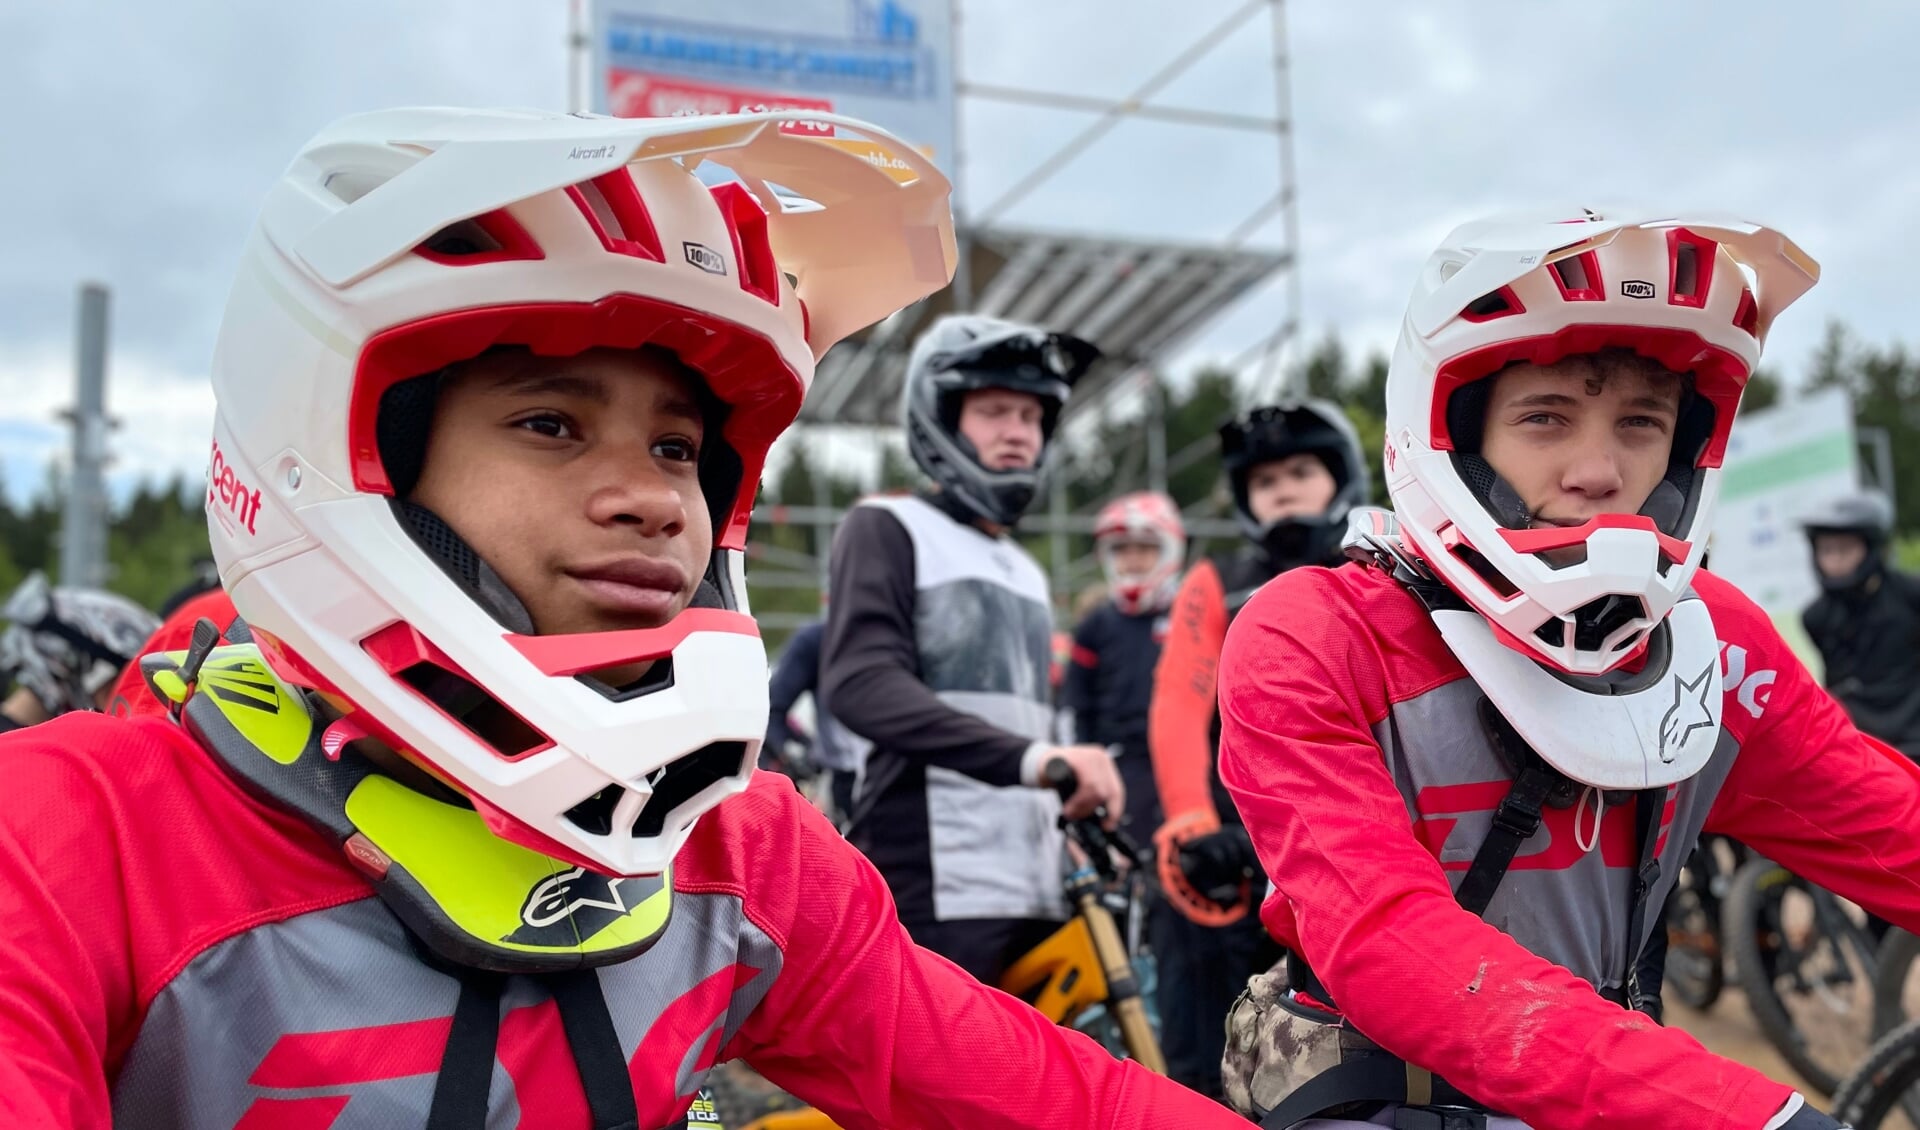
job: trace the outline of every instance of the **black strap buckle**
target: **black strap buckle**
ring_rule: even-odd
[[[1484,1113],[1469,1109],[1446,1107],[1403,1107],[1395,1112],[1393,1125],[1396,1130],[1486,1130],[1488,1119]]]

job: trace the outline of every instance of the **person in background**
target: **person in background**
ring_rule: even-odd
[[[800,627],[789,639],[773,671],[769,686],[770,714],[762,759],[777,758],[785,766],[803,765],[808,773],[823,770],[831,774],[829,786],[836,820],[843,822],[851,810],[858,761],[830,714],[820,685],[819,663],[826,622],[823,618]],[[809,736],[794,726],[789,714],[799,698],[812,694],[814,719],[813,733]]]
[[[15,688],[0,704],[0,732],[32,725],[69,712],[105,710],[111,702],[115,683],[159,622],[151,613],[127,598],[102,590],[52,586],[42,572],[32,572],[0,607],[0,618],[10,622],[0,637],[0,686],[10,680]]]
[[[1096,520],[1095,549],[1105,576],[1104,597],[1087,610],[1073,632],[1061,703],[1069,719],[1073,742],[1106,747],[1115,757],[1128,796],[1124,825],[1138,840],[1150,837],[1162,819],[1148,746],[1148,708],[1152,697],[1154,672],[1168,628],[1168,615],[1186,555],[1185,528],[1176,504],[1162,492],[1139,492],[1118,497],[1101,510]]]
[[[1838,498],[1802,521],[1823,591],[1803,614],[1804,627],[1823,658],[1825,686],[1843,706],[1859,729],[1899,749],[1908,758],[1920,758],[1920,581],[1894,567],[1889,560],[1894,511],[1885,494],[1870,490]]]
[[[1061,801],[1041,777],[1047,763],[1066,760],[1080,786],[1063,807],[1075,819],[1103,809],[1118,823],[1125,794],[1111,758],[1101,746],[1057,745],[1048,646],[1055,616],[1046,576],[1010,532],[1037,495],[1057,422],[1073,385],[1099,355],[1093,345],[1070,336],[991,318],[964,314],[940,319],[915,343],[905,379],[903,402],[908,452],[932,483],[921,495],[863,498],[835,534],[830,565],[830,602],[820,678],[836,719],[871,745],[865,755],[847,837],[881,871],[912,938],[988,984],[1069,917],[1062,886]]]
[[[1254,593],[1273,578],[1296,568],[1337,563],[1348,512],[1368,499],[1368,478],[1356,434],[1340,407],[1325,401],[1311,400],[1258,408],[1220,428],[1223,464],[1245,542],[1231,552],[1198,562],[1189,570],[1173,602],[1170,628],[1153,683],[1148,742],[1164,819],[1154,837],[1168,910],[1150,918],[1150,939],[1159,962],[1165,1052],[1172,1076],[1206,1094],[1220,1096],[1225,1015],[1251,976],[1270,965],[1279,955],[1252,913],[1259,860],[1214,767],[1221,724],[1214,700],[1217,670],[1227,628]]]

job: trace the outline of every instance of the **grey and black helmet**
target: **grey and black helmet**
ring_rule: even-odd
[[[1101,355],[1096,347],[1081,339],[1026,325],[978,315],[950,315],[937,320],[917,341],[909,359],[903,394],[903,413],[908,451],[916,465],[954,502],[981,519],[1003,526],[1013,526],[1035,498],[1047,464],[1053,433],[1073,385]],[[1041,400],[1044,444],[1032,468],[991,471],[980,462],[978,451],[959,431],[962,402],[968,392],[990,388],[1029,393]]]
[[[1336,558],[1347,526],[1348,511],[1369,501],[1369,479],[1356,431],[1340,407],[1326,400],[1309,399],[1256,408],[1219,428],[1223,462],[1232,491],[1237,517],[1244,534],[1265,553],[1271,566],[1278,570],[1304,564],[1320,564]],[[1292,516],[1268,523],[1259,522],[1250,511],[1248,487],[1251,471],[1260,465],[1285,459],[1298,453],[1317,456],[1336,481],[1336,491],[1326,510],[1319,514]]]
[[[107,591],[52,586],[38,570],[27,577],[0,607],[0,618],[11,622],[0,635],[0,685],[8,678],[32,692],[48,715],[93,709],[95,696],[118,677],[161,623],[156,616],[132,601]]]
[[[1823,587],[1829,591],[1842,592],[1864,584],[1883,568],[1886,550],[1894,527],[1894,510],[1888,497],[1881,491],[1868,489],[1832,499],[1799,521],[1810,542],[1822,534],[1848,534],[1858,536],[1866,543],[1867,553],[1860,566],[1849,575],[1833,578],[1816,569]]]

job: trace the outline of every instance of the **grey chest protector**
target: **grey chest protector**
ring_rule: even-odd
[[[403,925],[422,962],[458,980],[460,988],[428,1115],[427,1130],[479,1130],[487,1125],[506,976],[527,975],[553,997],[596,1130],[633,1130],[638,1116],[625,1056],[595,969],[640,956],[661,937],[671,916],[671,876],[623,877],[601,875],[494,837],[474,809],[409,788],[324,731],[305,693],[278,680],[239,621],[227,630],[229,644],[210,620],[197,623],[189,651],[151,654],[140,659],[142,674],[179,724],[249,793],[304,819],[344,854]]]

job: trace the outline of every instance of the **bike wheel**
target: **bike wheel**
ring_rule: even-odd
[[[1725,960],[1721,942],[1718,900],[1709,888],[1714,871],[1704,855],[1712,850],[1711,845],[1703,842],[1684,866],[1669,897],[1667,920],[1668,946],[1666,961],[1666,985],[1680,1001],[1699,1012],[1711,1008],[1721,995],[1725,982]]]
[[[1920,1107],[1920,1021],[1910,1021],[1893,1030],[1874,1045],[1867,1057],[1837,1089],[1831,1114],[1859,1130],[1890,1130],[1903,1124],[1895,1117],[1898,1110],[1911,1126],[1915,1109]]]
[[[1850,941],[1822,922],[1820,900],[1826,897],[1780,867],[1762,859],[1749,862],[1736,873],[1726,902],[1722,934],[1734,959],[1734,972],[1760,1030],[1812,1089],[1829,1096],[1847,1071],[1863,1057],[1870,1040],[1872,1017],[1872,958],[1859,955]]]
[[[1920,937],[1899,928],[1890,931],[1879,949],[1874,994],[1874,1036],[1880,1038],[1909,1020],[1920,1016]]]

